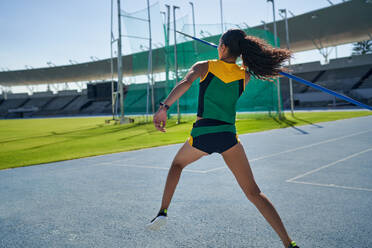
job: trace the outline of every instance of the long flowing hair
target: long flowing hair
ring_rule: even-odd
[[[291,57],[291,51],[287,49],[276,48],[270,45],[265,40],[252,36],[248,36],[242,29],[230,29],[223,34],[221,38],[221,42],[228,47],[229,54],[232,56],[237,57],[241,55],[243,62],[243,64],[247,69],[250,74],[259,79],[270,80],[270,78],[278,76],[279,72],[286,71],[282,63]]]

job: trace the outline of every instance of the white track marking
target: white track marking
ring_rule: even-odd
[[[207,173],[220,170],[228,168],[225,166],[221,167],[215,168],[214,169],[206,170],[203,172]]]
[[[196,173],[205,174],[207,173],[207,171],[197,170],[187,169],[183,169],[183,171],[192,172]]]
[[[367,191],[372,192],[372,189],[368,188],[354,187],[346,186],[331,184],[325,184],[309,182],[301,181],[295,181],[295,180],[306,176],[312,174],[321,170],[337,164],[352,158],[360,155],[367,152],[372,151],[372,147],[357,153],[355,153],[346,157],[328,164],[318,168],[305,173],[297,176],[290,179],[286,180],[286,182],[293,183],[311,185],[317,186],[328,187],[338,188],[352,190]]]
[[[138,159],[136,158],[128,158],[130,159],[116,160],[108,162],[102,162],[92,165],[93,166],[107,165],[125,167],[141,168],[152,169],[165,170],[169,170],[169,167],[148,166],[136,165],[135,164],[129,165],[121,164],[130,161],[134,161]],[[188,172],[198,173],[201,174],[205,174],[206,172],[201,170],[183,169],[183,171]],[[118,163],[120,164],[117,164]]]
[[[162,170],[169,170],[169,168],[163,167],[151,166],[147,166],[131,165],[120,165],[116,164],[115,166],[115,164],[112,166],[126,167],[141,168],[157,169]]]
[[[287,153],[293,152],[304,149],[319,145],[328,143],[355,136],[367,133],[372,131],[372,130],[366,130],[368,131],[364,131],[351,134],[335,138],[325,140],[307,145],[291,149],[286,150],[281,152],[273,153],[256,158],[248,160],[252,162],[272,157]],[[127,167],[147,168],[154,169],[165,170],[169,170],[169,168],[163,167],[150,166],[128,165],[118,165],[113,163],[117,162],[120,163],[138,160],[135,158],[128,158],[130,159],[117,160],[109,162],[102,162],[95,165],[109,165]],[[214,168],[215,169],[203,170],[199,170],[185,169],[182,171],[204,174],[228,168],[225,166],[222,167]]]
[[[121,163],[119,164],[125,163],[129,161],[134,161],[138,159],[139,158],[124,158],[120,160],[115,160],[111,161],[101,162],[94,165],[115,165],[115,163]]]
[[[113,166],[127,167],[140,168],[146,168],[162,170],[169,170],[169,167],[165,167],[149,166],[132,165],[117,165],[113,164]],[[207,172],[199,170],[183,169],[183,171],[187,172],[191,172],[195,173],[204,174]]]
[[[297,176],[290,179],[286,180],[286,182],[292,182],[297,179],[301,178],[308,175],[312,174],[321,170],[329,167],[334,165],[352,158],[367,152],[372,151],[372,147],[370,148],[369,148],[360,152],[355,153],[346,157],[333,162],[326,165],[322,166],[318,168],[307,172],[303,174]]]
[[[366,188],[354,187],[344,186],[332,184],[325,184],[315,183],[300,181],[290,181],[290,183],[293,183],[304,184],[318,186],[327,187],[338,188],[352,190],[367,191],[372,192],[372,189]]]
[[[299,147],[291,149],[281,152],[275,153],[268,155],[256,158],[251,160],[252,161],[260,160],[263,159],[279,155],[286,153],[297,151],[299,150],[308,148],[322,144],[328,143],[343,139],[350,137],[355,136],[366,133],[371,132],[372,130],[368,130],[368,131],[359,132],[352,134],[330,139],[315,143]]]
[[[315,143],[299,147],[287,150],[280,152],[274,153],[256,158],[252,159],[249,159],[250,162],[252,162],[268,158],[276,156],[283,154],[288,153],[315,146],[322,144],[328,143],[339,140],[354,136],[360,135],[366,133],[371,132],[372,130],[367,130],[369,131],[365,131],[354,133],[352,134],[330,139]],[[214,169],[206,170],[205,173],[207,173],[224,169],[228,168],[225,166],[221,167],[215,168]]]

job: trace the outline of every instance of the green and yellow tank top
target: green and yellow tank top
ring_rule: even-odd
[[[245,87],[245,69],[234,63],[228,63],[221,60],[208,60],[208,71],[204,77],[200,81],[198,105],[198,109],[197,116],[204,118],[214,119],[234,124],[236,116],[236,105],[237,101],[243,92]]]

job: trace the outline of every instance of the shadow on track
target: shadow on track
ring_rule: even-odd
[[[283,125],[284,127],[288,126],[294,129],[302,134],[309,134],[309,133],[295,126],[295,125],[297,122],[289,120],[284,117],[281,119],[277,118],[279,117],[274,116],[271,118],[281,126]]]
[[[295,116],[292,116],[294,119],[305,122],[309,124],[319,128],[323,128],[323,126],[318,125],[311,122],[307,120],[299,118]]]

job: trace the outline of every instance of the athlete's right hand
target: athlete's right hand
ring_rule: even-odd
[[[157,129],[162,132],[166,132],[165,128],[167,117],[167,113],[165,108],[161,106],[155,114],[153,120],[156,129]]]

